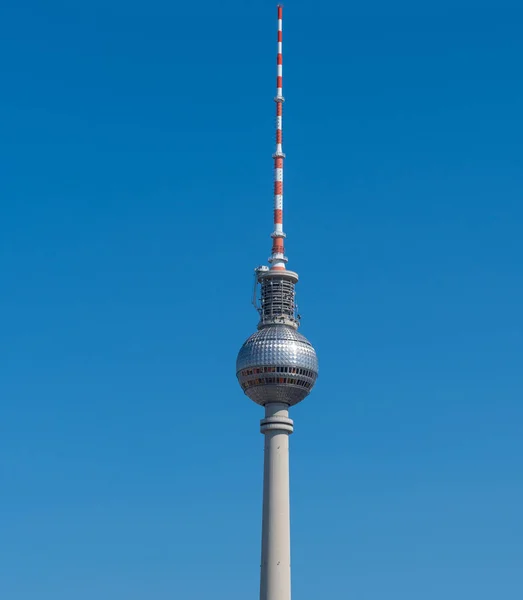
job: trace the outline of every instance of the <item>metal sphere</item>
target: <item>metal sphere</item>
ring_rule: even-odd
[[[304,399],[310,392],[318,376],[318,362],[315,350],[309,341],[292,327],[284,325],[270,325],[259,330],[249,337],[239,351],[236,365],[237,377],[242,388],[249,398],[260,405],[264,405],[270,402],[281,402],[292,406]]]

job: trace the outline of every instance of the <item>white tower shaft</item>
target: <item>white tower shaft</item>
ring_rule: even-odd
[[[288,418],[288,405],[281,403],[270,403],[265,406],[265,418],[261,422],[261,431],[265,437],[263,494],[262,541],[260,593],[260,600],[291,600],[290,550],[290,505],[289,482],[289,436],[293,431],[293,421]]]

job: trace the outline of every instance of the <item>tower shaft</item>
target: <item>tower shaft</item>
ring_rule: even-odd
[[[263,501],[260,600],[291,600],[290,550],[290,506],[289,483],[289,436],[293,430],[293,421],[288,418],[288,405],[281,403],[270,403],[265,405],[265,417],[261,422],[261,432],[265,435],[264,456]]]

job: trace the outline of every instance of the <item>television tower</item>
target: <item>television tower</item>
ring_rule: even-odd
[[[298,332],[299,322],[295,300],[295,286],[298,281],[298,274],[286,269],[287,258],[284,253],[283,210],[283,168],[285,156],[282,149],[282,119],[284,98],[282,94],[282,6],[278,6],[277,94],[274,99],[276,104],[276,150],[274,154],[274,230],[272,234],[272,252],[269,259],[270,267],[262,266],[255,269],[255,285],[253,302],[260,315],[257,331],[246,340],[239,352],[236,365],[237,377],[242,388],[249,398],[265,408],[265,418],[261,420],[261,432],[265,437],[264,460],[260,600],[291,600],[290,553],[289,449],[289,436],[293,431],[293,422],[289,417],[289,408],[303,400],[310,392],[318,376],[318,363],[315,351],[310,342]]]

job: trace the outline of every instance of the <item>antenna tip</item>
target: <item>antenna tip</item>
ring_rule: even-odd
[[[282,12],[283,6],[282,4],[278,4],[277,6],[278,12],[278,18],[281,19],[282,17]]]

